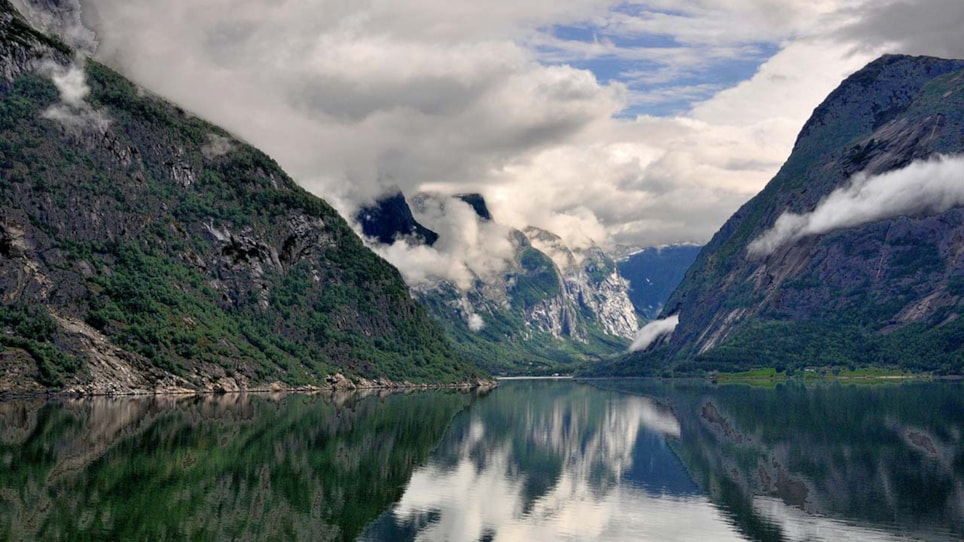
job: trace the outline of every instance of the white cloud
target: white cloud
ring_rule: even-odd
[[[12,4],[36,27],[46,33],[57,36],[68,45],[84,56],[92,55],[97,46],[96,37],[93,31],[84,26],[81,20],[80,0],[60,0],[53,2],[42,0],[11,0]]]
[[[74,108],[81,108],[85,106],[85,101],[90,92],[90,89],[86,82],[86,76],[81,66],[71,65],[65,68],[51,62],[44,65],[43,71],[49,73],[59,92],[61,100],[65,105]]]
[[[493,221],[481,221],[470,205],[459,199],[433,194],[423,193],[409,199],[415,220],[440,235],[434,246],[414,245],[403,242],[397,242],[391,245],[373,244],[372,248],[399,269],[408,284],[418,286],[429,286],[442,279],[454,284],[463,291],[471,289],[477,279],[490,283],[508,271],[515,254],[515,248],[509,236],[510,228]],[[470,315],[466,315],[467,322],[471,323]]]
[[[467,323],[470,330],[476,332],[480,331],[484,326],[484,321],[481,316],[475,313],[471,313],[468,318]]]
[[[421,191],[482,192],[498,222],[517,228],[534,225],[559,233],[572,246],[619,243],[638,246],[705,241],[739,205],[763,187],[788,155],[796,134],[812,110],[842,78],[881,51],[898,49],[910,36],[887,25],[874,32],[855,25],[878,5],[860,0],[780,1],[653,0],[649,2],[502,0],[481,3],[424,0],[355,2],[294,0],[277,3],[243,0],[132,2],[119,0],[83,0],[85,22],[97,31],[97,58],[116,67],[140,84],[221,125],[269,153],[306,188],[331,202],[347,217],[393,185],[410,196]],[[501,259],[500,240],[495,247],[416,249],[404,246],[381,251],[413,281],[441,275],[469,282],[478,268],[487,273],[503,264],[481,264],[475,256],[489,252]],[[720,61],[761,59],[775,50],[751,79],[717,93],[714,80],[691,83],[686,77],[712,77]],[[709,98],[677,117],[615,118],[626,106],[662,102],[672,98],[670,86],[685,99]],[[565,63],[593,59],[633,60],[636,67],[610,80]],[[596,29],[604,38],[591,42],[559,38],[558,24]],[[914,18],[918,35],[931,26],[948,27],[956,12],[948,7],[942,20]],[[960,33],[942,32],[939,40],[946,51]],[[940,49],[917,39],[914,50]],[[655,84],[649,94],[637,85]],[[901,11],[887,3],[890,15]]]
[[[652,321],[639,330],[629,348],[629,352],[634,352],[644,350],[661,337],[672,333],[679,324],[679,314],[664,319]]]
[[[813,211],[803,214],[785,212],[778,218],[773,227],[749,244],[747,251],[750,257],[767,256],[784,245],[792,243],[806,236],[822,234],[839,229],[847,228],[904,215],[938,214],[956,206],[964,205],[964,156],[939,156],[934,159],[914,162],[900,169],[873,176],[861,173],[854,176],[847,186],[837,189],[819,203]]]
[[[229,138],[218,134],[208,133],[208,143],[202,146],[201,151],[206,158],[211,159],[218,157],[223,156],[232,152],[236,149],[236,144]]]
[[[91,91],[86,81],[86,74],[83,67],[84,59],[78,59],[66,67],[51,61],[47,61],[41,64],[39,68],[40,73],[50,78],[58,89],[60,101],[44,110],[40,115],[44,118],[53,120],[73,129],[93,129],[101,132],[105,131],[110,123],[110,119],[103,111],[95,109],[85,100]]]
[[[835,34],[838,39],[861,47],[886,45],[889,49],[907,54],[937,56],[949,58],[964,58],[964,39],[960,31],[964,18],[964,3],[957,0],[882,0],[871,3],[872,9],[850,10],[844,13],[849,16],[846,25]]]
[[[723,46],[753,42],[777,42],[804,33],[809,33],[828,16],[847,3],[836,0],[673,0],[663,1],[630,2],[636,9],[617,11],[608,15],[605,27],[621,35],[659,35],[671,37],[682,44]]]
[[[622,103],[620,85],[600,85],[588,71],[539,64],[533,54],[496,29],[527,27],[542,20],[573,17],[584,9],[493,3],[491,16],[442,3],[422,2],[419,9],[382,2],[365,4],[295,1],[272,7],[253,1],[202,3],[171,0],[164,5],[91,0],[88,19],[98,30],[98,57],[118,67],[145,86],[222,125],[270,153],[307,188],[333,202],[346,215],[395,184],[410,196],[434,182],[486,185],[493,172],[516,157],[549,146],[581,131],[588,123],[618,111]]]
[[[65,66],[51,60],[42,61],[37,68],[40,74],[51,79],[58,89],[60,101],[41,112],[41,117],[55,121],[72,130],[85,130],[92,129],[103,133],[111,122],[106,112],[93,108],[86,100],[90,92],[85,70],[86,59],[98,47],[94,33],[82,23],[80,0],[64,0],[53,3],[36,0],[12,0],[15,7],[32,25],[46,33],[57,36],[75,50],[76,56],[72,62]]]
[[[460,301],[460,306],[463,316],[470,331],[477,332],[481,331],[484,327],[485,324],[483,318],[475,312],[473,307],[466,296],[464,294]]]

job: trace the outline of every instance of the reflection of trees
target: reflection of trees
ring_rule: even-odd
[[[216,397],[107,399],[46,403],[0,402],[0,539],[143,539],[152,538],[353,540],[365,525],[398,497],[413,468],[424,460],[456,412],[469,403],[470,396],[458,393],[428,392],[402,396],[297,396],[275,397],[232,395]]]
[[[928,538],[961,539],[964,529],[964,388],[956,383],[920,383],[888,386],[862,387],[833,385],[809,387],[790,385],[771,390],[737,386],[712,387],[694,384],[669,386],[640,382],[614,384],[624,391],[652,394],[670,401],[682,425],[682,438],[673,445],[699,484],[729,509],[740,529],[756,540],[794,539],[790,522],[798,526],[817,517],[835,519]],[[849,529],[841,523],[832,526],[839,534]]]

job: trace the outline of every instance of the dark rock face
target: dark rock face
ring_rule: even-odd
[[[455,197],[470,205],[479,217],[481,220],[492,220],[492,216],[482,195],[477,193],[471,193],[469,194],[464,194],[456,195]]]
[[[438,240],[438,234],[423,226],[415,220],[403,194],[399,193],[379,199],[374,206],[364,208],[358,212],[356,219],[361,225],[366,236],[376,238],[380,243],[390,244],[400,239],[406,239],[416,244],[423,244],[431,246]]]
[[[40,58],[69,63],[63,47],[30,30],[6,2],[0,2],[0,25],[17,30],[0,36],[0,253],[0,392],[42,388],[104,393],[173,389],[234,390],[278,382],[291,386],[324,385],[326,376],[339,373],[358,378],[421,382],[466,381],[478,373],[459,359],[439,329],[411,298],[398,272],[367,249],[330,205],[300,189],[269,157],[160,99],[142,95],[133,85],[104,66],[88,62],[85,73],[91,90],[78,119],[58,120],[46,113],[60,101],[55,86],[34,70]],[[91,111],[107,122],[79,122]]]
[[[73,52],[62,43],[52,39],[34,30],[19,14],[10,4],[8,0],[0,0],[0,36],[4,36],[0,43],[0,85],[7,85],[17,77],[25,73],[35,70],[43,59],[49,59],[65,63],[70,57]]]
[[[621,364],[623,371],[633,372],[644,366],[697,361],[689,367],[709,369],[785,363],[791,366],[873,363],[944,372],[964,370],[964,347],[961,343],[964,283],[964,210],[958,208],[923,216],[901,216],[805,237],[762,257],[749,257],[746,246],[770,228],[784,212],[809,213],[834,190],[847,184],[854,173],[880,174],[935,155],[964,152],[964,61],[923,57],[885,56],[848,78],[816,110],[803,129],[786,164],[762,192],[742,207],[719,231],[701,253],[662,312],[666,316],[679,313],[680,323],[672,337],[653,352],[639,354]]]

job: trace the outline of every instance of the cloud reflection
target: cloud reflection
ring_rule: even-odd
[[[881,542],[904,541],[910,539],[917,539],[916,537],[900,536],[878,529],[856,525],[832,518],[807,514],[798,508],[789,506],[776,497],[754,497],[752,504],[754,511],[766,520],[779,527],[786,542],[845,542],[849,541],[870,542]]]
[[[471,412],[468,419],[457,420],[449,433],[456,436],[443,444],[430,462],[415,472],[400,502],[377,524],[372,526],[364,539],[379,540],[390,530],[395,538],[404,531],[414,540],[436,541],[487,540],[706,540],[709,535],[716,540],[741,540],[725,516],[704,497],[694,497],[691,491],[666,483],[665,473],[654,473],[652,480],[634,480],[627,473],[652,472],[635,464],[648,461],[679,470],[683,479],[688,479],[677,460],[668,461],[667,439],[679,439],[681,426],[670,409],[644,397],[606,393],[574,383],[567,393],[543,399],[548,394],[525,391],[526,382],[502,388]],[[513,428],[501,426],[513,414],[522,418]]]

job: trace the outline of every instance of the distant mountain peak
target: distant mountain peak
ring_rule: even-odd
[[[406,240],[416,244],[421,244],[432,246],[439,239],[437,233],[425,227],[416,220],[402,192],[400,191],[379,198],[374,205],[363,208],[356,213],[356,219],[362,227],[364,235],[375,239],[384,244],[391,244],[398,240]]]
[[[457,194],[454,197],[470,205],[479,217],[481,220],[492,221],[492,216],[482,195],[478,193],[467,193],[465,194]]]
[[[412,294],[429,308],[443,326],[457,339],[471,359],[491,370],[506,373],[536,373],[569,370],[580,360],[622,351],[638,328],[636,314],[628,296],[627,283],[619,275],[614,261],[602,250],[594,246],[578,249],[570,248],[561,237],[544,229],[531,227],[521,231],[500,225],[493,221],[482,196],[478,194],[445,195],[434,193],[419,193],[411,197],[410,209],[401,193],[379,200],[378,216],[370,207],[359,214],[359,220],[394,225],[383,238],[393,242],[407,237],[412,230],[405,226],[418,218],[438,226],[443,235],[455,233],[452,225],[477,228],[487,234],[454,241],[478,245],[454,247],[448,240],[436,246],[439,258],[452,258],[453,265],[470,274],[470,279],[458,283],[435,275],[412,286]],[[489,254],[481,243],[494,242],[492,236],[506,236],[499,241],[509,241],[508,253]],[[473,208],[471,216],[463,203]],[[464,259],[468,253],[474,260]]]

